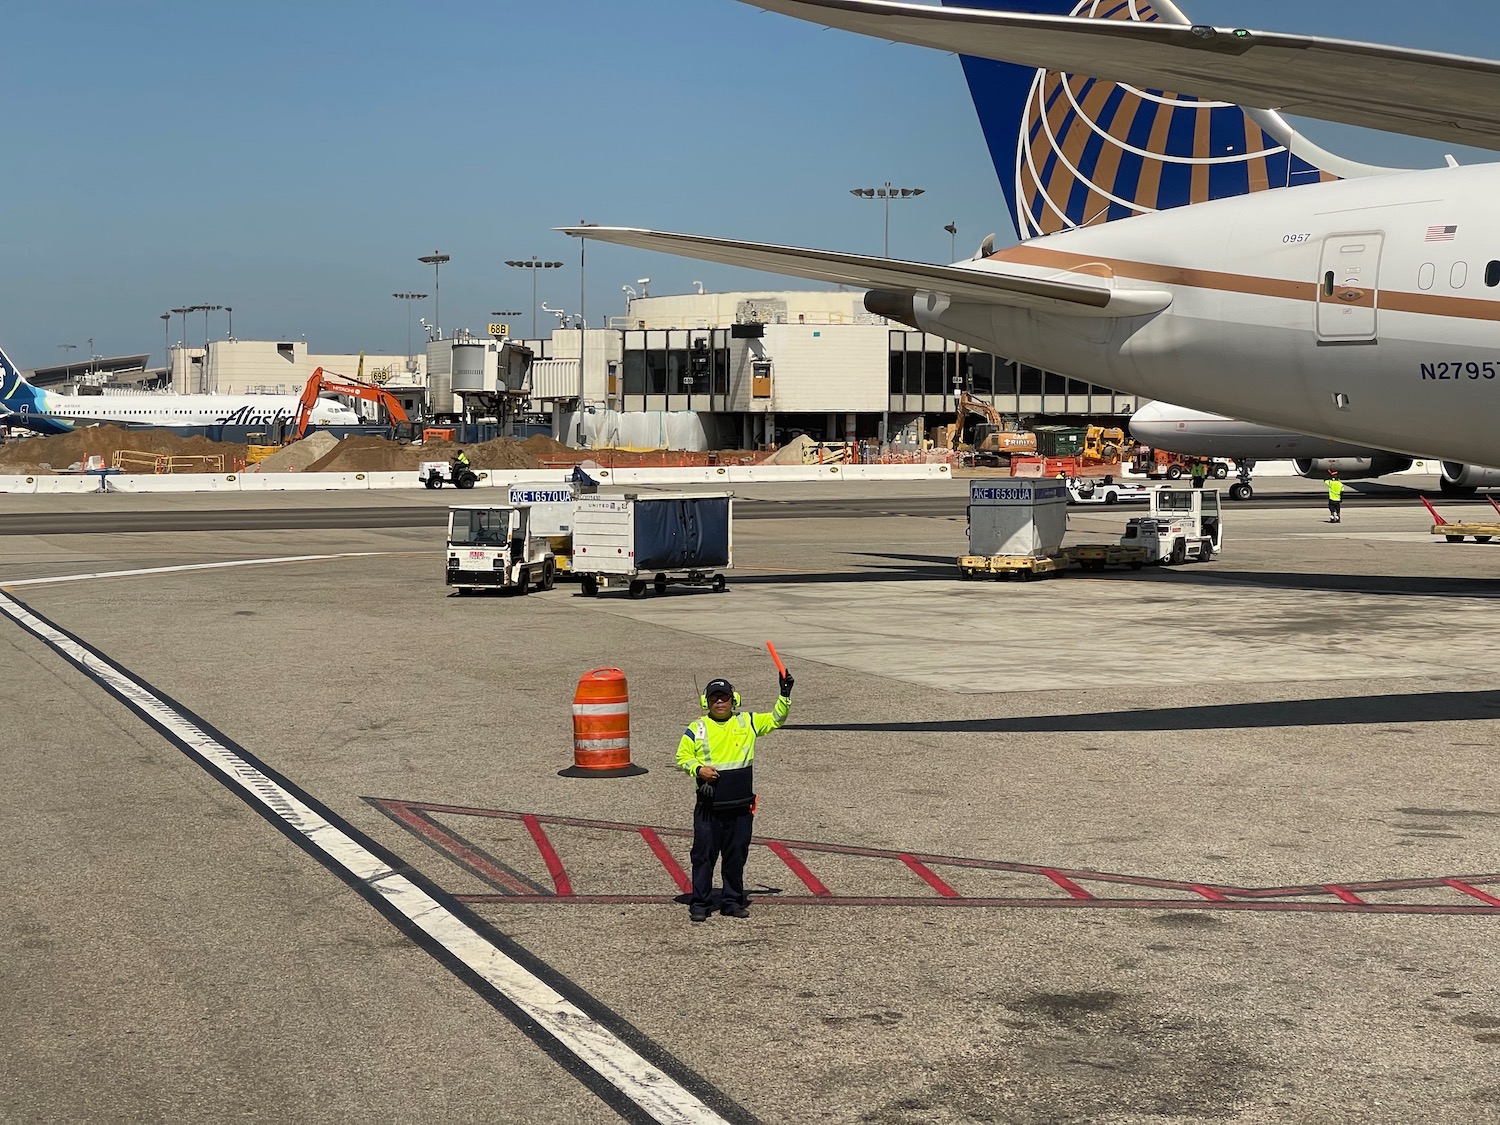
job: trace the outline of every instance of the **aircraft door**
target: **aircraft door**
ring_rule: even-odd
[[[1377,342],[1378,274],[1383,232],[1355,232],[1328,236],[1323,242],[1316,302],[1316,329],[1319,342],[1336,343],[1373,343]]]

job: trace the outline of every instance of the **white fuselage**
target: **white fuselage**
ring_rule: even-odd
[[[1500,165],[1440,169],[1271,190],[1034,239],[972,266],[1047,278],[1108,278],[1113,289],[1168,291],[1172,302],[1161,312],[1117,318],[1042,312],[992,304],[914,302],[918,326],[1024,362],[1128,392],[1258,423],[1384,450],[1484,464],[1500,460],[1494,417],[1500,398],[1500,285],[1500,222],[1492,201],[1500,191]]]
[[[109,423],[144,426],[261,426],[294,421],[298,406],[298,396],[265,394],[237,395],[207,394],[131,394],[63,395],[44,391],[39,407],[29,412],[49,419],[71,424]],[[312,425],[358,425],[359,415],[342,402],[322,398],[312,409],[309,420]]]

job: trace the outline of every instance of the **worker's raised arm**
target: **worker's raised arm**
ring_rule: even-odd
[[[784,725],[789,714],[790,704],[790,694],[795,681],[790,673],[783,673],[779,681],[780,693],[770,713],[756,713],[752,715],[752,724],[757,735],[763,735]]]

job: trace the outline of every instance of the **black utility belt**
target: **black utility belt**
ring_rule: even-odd
[[[722,771],[713,783],[699,783],[699,798],[712,806],[716,810],[728,810],[748,808],[754,799],[753,767]]]

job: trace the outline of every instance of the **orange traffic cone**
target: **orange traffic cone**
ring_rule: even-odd
[[[646,769],[632,764],[630,759],[628,690],[625,674],[618,668],[599,668],[589,672],[580,678],[572,706],[574,733],[574,766],[558,771],[560,776],[604,778],[630,776],[647,773]]]

